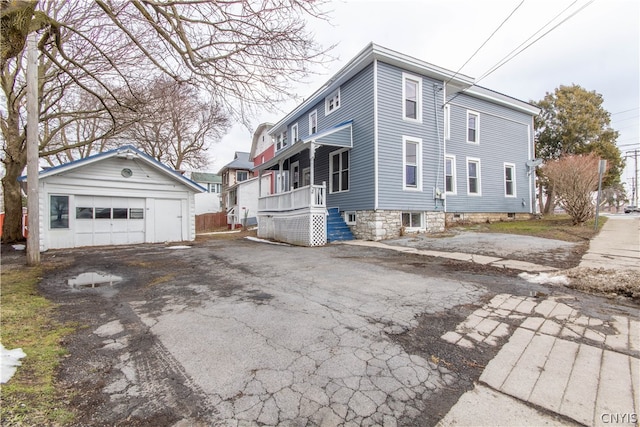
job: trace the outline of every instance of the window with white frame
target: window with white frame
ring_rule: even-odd
[[[344,220],[347,225],[356,225],[356,212],[354,211],[347,211],[345,212],[344,213]]]
[[[340,106],[340,88],[339,88],[333,92],[327,97],[325,99],[325,115],[327,115],[338,109]]]
[[[423,229],[423,216],[422,212],[402,212],[402,226],[406,229]]]
[[[472,143],[479,143],[479,114],[471,111],[467,111],[467,142]]]
[[[422,175],[421,166],[422,161],[421,146],[422,141],[418,138],[403,137],[403,189],[408,190],[421,190]]]
[[[505,182],[505,197],[516,197],[515,176],[515,164],[506,163],[504,164]]]
[[[69,196],[63,195],[50,195],[50,228],[55,229],[60,228],[65,229],[69,228]]]
[[[281,149],[287,146],[288,145],[287,136],[287,132],[285,129],[284,131],[277,135],[276,151]]]
[[[317,110],[315,110],[309,114],[309,135],[315,134],[317,131]]]
[[[420,77],[403,73],[403,119],[411,121],[421,122],[422,120],[421,102],[422,92],[422,85]]]
[[[330,193],[335,193],[349,190],[349,153],[348,149],[344,149],[330,153]]]
[[[467,193],[470,195],[481,195],[481,184],[480,159],[471,158],[467,158]]]
[[[292,125],[291,130],[291,142],[292,144],[296,142],[299,138],[298,125],[298,123],[296,123]]]
[[[448,140],[450,139],[450,104],[449,106],[448,104],[444,106],[444,131],[445,139]]]
[[[445,157],[445,189],[446,193],[456,194],[456,173],[455,156],[449,155]]]

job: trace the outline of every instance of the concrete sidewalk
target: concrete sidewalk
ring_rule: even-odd
[[[607,221],[602,228],[599,234],[591,240],[589,250],[583,257],[579,266],[582,267],[612,269],[630,269],[640,271],[640,215],[629,216],[613,215],[608,217]]]

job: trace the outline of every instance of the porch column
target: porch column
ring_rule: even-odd
[[[309,153],[310,159],[310,185],[314,186],[314,165],[316,145],[313,141],[310,144],[310,155]]]
[[[262,180],[262,169],[259,169],[258,178],[259,178],[258,185],[258,196],[259,198],[262,197],[262,190],[261,186]]]

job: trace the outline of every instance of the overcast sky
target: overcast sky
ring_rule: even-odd
[[[640,148],[640,2],[635,0],[525,0],[490,40],[460,72],[477,79],[564,10],[568,9],[535,37],[531,41],[573,13],[577,13],[496,71],[476,83],[525,101],[539,100],[560,85],[576,84],[603,95],[605,108],[612,114],[612,127],[621,133],[617,143],[623,153]],[[293,88],[300,98],[309,96],[368,44],[372,42],[450,70],[457,71],[523,0],[446,0],[396,1],[349,0],[333,2],[330,22],[310,22],[309,27],[323,46],[338,44],[332,53],[338,60],[317,69],[317,75],[310,76],[307,83]],[[238,124],[218,143],[212,146],[210,171],[216,172],[232,159],[235,151],[250,151],[252,132]],[[265,111],[253,120],[254,128],[264,121],[276,122],[297,105],[294,100],[282,105],[282,112]],[[633,159],[629,159],[622,179],[630,189],[633,173]]]

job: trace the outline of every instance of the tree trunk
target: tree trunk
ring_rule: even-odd
[[[544,215],[552,215],[554,210],[555,204],[555,193],[551,187],[546,193],[547,196],[543,212]]]
[[[20,185],[17,179],[22,173],[24,169],[24,163],[12,161],[8,157],[5,161],[6,174],[2,179],[2,183],[4,198],[5,215],[2,232],[2,242],[7,243],[11,243],[24,240],[22,233],[22,198]]]

